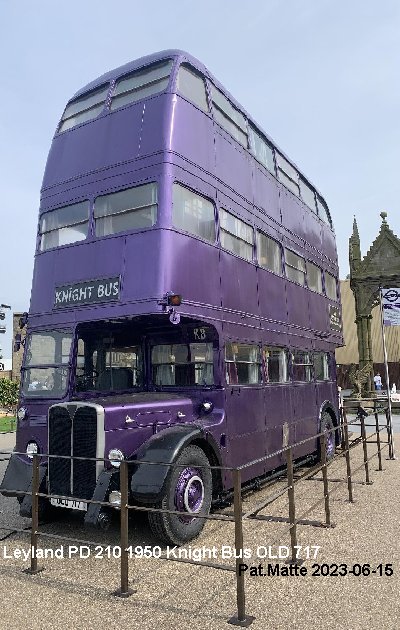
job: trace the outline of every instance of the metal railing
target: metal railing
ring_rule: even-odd
[[[288,562],[300,565],[302,561],[297,556],[297,526],[304,525],[331,528],[335,526],[331,521],[330,498],[343,484],[347,485],[348,501],[353,504],[353,485],[357,483],[371,484],[369,463],[374,457],[378,456],[378,470],[382,471],[382,449],[393,446],[386,409],[378,410],[376,406],[370,413],[360,408],[355,408],[357,418],[352,422],[348,422],[347,413],[351,408],[341,408],[340,425],[329,431],[339,434],[336,442],[340,443],[333,458],[328,460],[326,454],[326,433],[320,433],[239,467],[208,466],[211,470],[230,471],[233,477],[233,514],[218,512],[196,515],[196,518],[234,523],[235,557],[235,566],[184,558],[173,558],[162,554],[159,559],[187,563],[236,573],[236,614],[227,621],[234,625],[246,626],[251,624],[254,618],[246,613],[245,580],[244,571],[240,570],[243,559],[244,540],[243,525],[248,520],[288,522],[288,527],[284,529],[270,547],[280,543],[285,535],[289,534],[291,556]],[[134,460],[130,462],[125,460],[120,465],[120,584],[114,594],[120,597],[128,597],[136,591],[129,587],[129,511],[155,512],[183,516],[181,511],[129,504],[129,466],[141,464],[150,466],[162,464],[171,468],[187,466],[182,464]],[[30,531],[31,545],[30,567],[25,571],[33,576],[44,569],[38,566],[37,549],[39,536],[52,539],[95,546],[99,543],[39,531],[39,498],[52,499],[82,500],[76,497],[40,492],[39,466],[42,457],[76,460],[109,462],[111,460],[99,458],[88,458],[43,454],[34,454],[32,464],[32,479],[30,492],[9,490],[15,495],[32,497],[32,519]],[[281,469],[279,480],[286,478],[286,485],[243,514],[242,497],[242,471],[278,455],[285,455],[287,470]],[[323,481],[323,495],[300,515],[296,517],[296,504],[295,489],[298,484],[305,480]],[[294,460],[294,449],[319,439],[321,461],[304,472],[296,474],[300,467]],[[286,493],[288,502],[288,517],[273,518],[259,513]],[[343,456],[346,461],[346,472],[343,478],[328,479],[328,468],[335,462],[342,461]],[[361,465],[352,471],[350,453],[358,444],[362,444],[363,454]],[[305,519],[322,504],[324,505],[324,521]],[[361,436],[350,440],[348,428],[360,424]],[[109,502],[84,499],[86,503],[115,508],[115,504]],[[354,482],[353,475],[364,468],[365,482]],[[386,412],[386,425],[380,425],[378,414],[380,410]],[[0,526],[0,530],[10,530],[27,534],[27,529],[16,529]],[[388,432],[388,442],[381,440],[380,434],[385,428]],[[376,445],[377,451],[368,456],[368,444]],[[276,483],[265,478],[264,489],[271,487]],[[374,415],[374,425],[366,424],[365,419]],[[366,427],[375,427],[375,432],[367,436]],[[333,489],[329,487],[330,482],[338,484]],[[320,471],[323,478],[315,477]],[[27,454],[13,452],[18,455]]]

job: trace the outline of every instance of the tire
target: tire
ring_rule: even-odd
[[[204,527],[205,519],[201,519],[191,516],[185,516],[188,512],[188,507],[193,513],[208,514],[211,506],[212,490],[212,477],[208,459],[202,449],[193,445],[185,448],[175,462],[176,466],[171,466],[165,487],[165,493],[160,503],[154,506],[163,509],[182,511],[182,516],[157,512],[149,513],[149,523],[152,531],[157,538],[169,544],[182,545],[198,536]]]
[[[325,433],[325,444],[326,460],[329,461],[333,458],[335,454],[336,442],[336,436],[335,425],[333,421],[332,416],[326,411],[322,413],[321,418],[320,433]],[[319,442],[319,459],[322,460],[321,445]]]

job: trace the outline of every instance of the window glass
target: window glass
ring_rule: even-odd
[[[247,260],[251,261],[253,257],[253,247],[254,239],[253,228],[230,213],[221,208],[220,211],[220,234],[221,246],[225,249],[242,257]]]
[[[173,184],[173,206],[172,217],[173,225],[178,228],[200,237],[214,244],[216,236],[214,206],[212,202],[205,198],[178,184]]]
[[[308,261],[306,262],[307,274],[307,283],[309,288],[315,292],[322,293],[322,273],[321,269],[312,263]]]
[[[67,387],[69,374],[69,360],[72,341],[72,334],[62,331],[46,331],[30,334],[27,339],[27,345],[22,374],[22,392],[26,397],[59,398],[65,395]],[[52,366],[50,367],[39,367],[41,366]]]
[[[43,214],[40,220],[40,250],[43,251],[55,247],[83,240],[87,237],[89,216],[89,205],[88,200],[80,203],[57,209]]]
[[[293,381],[302,381],[307,382],[311,381],[311,367],[312,365],[309,352],[299,351],[295,351],[292,356],[292,363]]]
[[[336,279],[332,275],[327,272],[325,272],[325,290],[326,294],[329,298],[333,300],[337,300],[337,288]]]
[[[275,347],[264,347],[263,352],[263,366],[264,378],[266,383],[282,383],[288,381],[288,372],[287,367],[288,363],[287,350],[283,348]]]
[[[299,176],[295,168],[290,165],[291,164],[276,151],[276,156],[278,172],[278,177],[280,181],[296,195],[299,196],[300,193],[299,188]]]
[[[305,263],[304,259],[293,252],[285,248],[285,260],[286,274],[287,278],[300,284],[304,286],[305,284]]]
[[[111,111],[130,103],[135,102],[144,98],[163,91],[168,85],[172,61],[170,60],[160,64],[137,71],[128,76],[121,79],[117,82],[112,99],[111,106]]]
[[[317,200],[318,214],[321,219],[326,223],[332,227],[332,222],[330,216],[329,210],[326,204],[322,199],[322,198],[317,195]]]
[[[279,275],[282,275],[282,264],[280,247],[278,243],[269,237],[258,231],[257,232],[257,256],[259,265],[274,272]]]
[[[229,343],[225,345],[226,378],[227,384],[256,384],[261,383],[261,363],[260,348],[256,345]]]
[[[247,134],[246,120],[242,113],[233,107],[227,98],[216,88],[212,85],[212,99],[214,107],[214,119],[224,128],[241,144],[245,147],[248,145]]]
[[[156,223],[157,217],[157,183],[151,183],[102,196],[97,197],[94,204],[95,232],[96,236],[103,236],[133,229],[139,229],[152,227]]]
[[[252,126],[249,126],[249,132],[251,148],[252,151],[257,160],[272,173],[275,173],[274,156],[273,149],[255,130]]]
[[[200,75],[190,68],[182,64],[179,69],[177,81],[177,89],[182,95],[201,109],[206,112],[208,111],[208,107],[205,86],[204,80]]]
[[[314,371],[315,379],[320,381],[324,381],[329,380],[329,369],[328,354],[324,352],[314,352],[313,359]]]
[[[205,386],[214,384],[213,369],[213,348],[212,343],[192,343],[190,344],[166,344],[154,346],[151,353],[152,371],[152,379],[154,384],[160,386],[193,386],[198,385]]]
[[[313,189],[300,177],[300,190],[301,196],[305,203],[309,206],[312,211],[316,213],[316,202],[315,193]]]
[[[108,85],[95,91],[80,97],[67,105],[62,117],[58,132],[61,132],[71,128],[83,122],[93,119],[103,110],[105,101],[109,89]]]

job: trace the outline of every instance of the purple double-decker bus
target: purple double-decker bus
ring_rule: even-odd
[[[326,202],[316,189],[200,62],[183,51],[170,50],[148,56],[108,72],[79,91],[67,104],[52,143],[43,179],[31,300],[22,372],[16,451],[9,463],[2,486],[9,493],[30,488],[33,453],[44,454],[40,461],[41,491],[71,499],[39,499],[42,515],[67,508],[82,510],[86,524],[106,525],[111,513],[88,500],[109,501],[119,507],[119,462],[128,459],[130,502],[182,512],[182,516],[150,512],[150,526],[160,539],[179,545],[195,537],[200,531],[212,502],[232,490],[232,475],[207,466],[236,467],[256,460],[255,465],[243,469],[242,482],[256,480],[285,464],[282,454],[265,460],[266,455],[326,431],[328,458],[335,449],[334,425],[339,424],[334,350],[342,341],[337,277],[338,271],[334,231]],[[317,438],[295,448],[296,458],[319,452]],[[111,462],[49,457],[45,454],[107,459]],[[21,502],[21,514],[30,515],[31,500],[28,494]],[[172,463],[177,466],[135,464],[135,460]]]

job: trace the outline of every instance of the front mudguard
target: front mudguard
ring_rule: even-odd
[[[196,439],[203,437],[203,431],[198,427],[192,424],[172,426],[153,436],[139,448],[135,458],[143,463],[134,465],[131,480],[131,493],[134,500],[143,504],[155,504],[161,500],[166,480],[173,463],[177,458],[182,449]]]
[[[21,497],[23,498],[20,508],[20,515],[26,517],[30,518],[32,513],[32,497],[28,494],[24,495],[18,493],[21,492],[32,492],[32,464],[25,461],[18,455],[12,454],[10,459],[2,482],[0,486],[0,491],[4,496]],[[46,465],[39,465],[39,492],[45,492],[47,467]]]
[[[119,489],[119,471],[111,470],[104,470],[100,473],[92,499],[94,501],[107,502],[106,498],[111,490]],[[104,511],[104,507],[96,503],[88,503],[88,509],[85,515],[84,522],[85,525],[95,527],[99,525],[99,517],[102,511]]]

